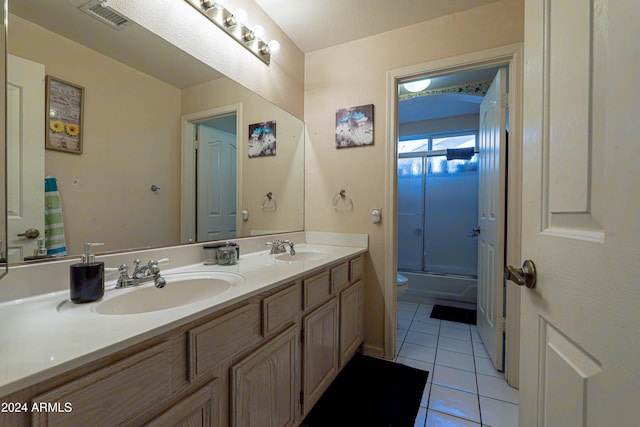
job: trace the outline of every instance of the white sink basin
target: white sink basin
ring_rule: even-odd
[[[216,296],[243,282],[244,278],[239,275],[227,273],[210,273],[180,273],[163,275],[167,283],[164,288],[155,288],[152,283],[135,288],[127,289],[116,289],[109,292],[110,297],[96,304],[95,312],[106,315],[137,314],[169,309],[194,303]],[[118,295],[118,291],[123,293]]]
[[[322,260],[328,258],[329,254],[325,252],[305,250],[296,251],[295,255],[290,254],[289,252],[275,256],[276,259],[282,261],[313,261]]]

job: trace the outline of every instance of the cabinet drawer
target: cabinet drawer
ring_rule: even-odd
[[[331,279],[332,293],[336,294],[349,285],[349,263],[345,262],[345,263],[331,269]]]
[[[303,280],[304,300],[304,310],[314,307],[327,300],[331,295],[330,276],[328,271]]]
[[[262,304],[262,335],[265,337],[291,320],[302,311],[302,292],[300,284],[298,283],[280,291],[263,299]]]
[[[99,424],[106,425],[129,425],[139,414],[171,398],[171,347],[169,342],[164,342],[78,379],[51,390],[32,399],[33,403],[68,403],[72,406],[69,412],[64,411],[64,405],[61,412],[32,412],[32,426],[86,426]]]
[[[260,308],[258,304],[248,304],[222,316],[195,328],[191,329],[188,333],[189,363],[189,381],[193,382],[198,377],[214,370],[221,362],[248,347],[260,341],[261,333]]]
[[[349,281],[352,283],[363,278],[364,272],[364,256],[362,255],[354,259],[350,260],[349,265],[350,263],[350,274]]]

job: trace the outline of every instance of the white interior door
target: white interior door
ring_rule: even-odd
[[[478,224],[480,231],[478,238],[478,285],[477,320],[478,332],[496,369],[503,370],[504,290],[504,280],[503,276],[505,247],[505,193],[506,167],[506,105],[502,101],[506,96],[506,70],[500,69],[489,88],[480,106],[479,143],[479,187]]]
[[[44,237],[44,143],[45,69],[44,65],[9,54],[7,60],[7,175],[8,255],[9,263],[21,262],[25,256],[32,256],[37,246],[37,239],[17,236],[29,229],[39,230],[40,237]]]
[[[236,135],[203,125],[198,125],[198,147],[197,220],[197,237],[198,241],[232,238],[236,236],[236,166],[237,148]]]
[[[525,48],[523,180],[523,233],[522,256],[535,262],[538,274],[537,287],[523,290],[521,303],[520,426],[638,426],[638,399],[640,395],[640,178],[639,112],[640,108],[640,45],[639,41],[640,3],[636,0],[604,0],[595,2],[568,0],[525,0]]]

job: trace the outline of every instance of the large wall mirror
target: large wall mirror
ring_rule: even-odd
[[[4,135],[0,135],[0,212],[6,212],[6,163],[6,139]],[[6,215],[0,215],[0,278],[4,276],[8,270],[8,265],[5,257],[7,248],[6,244],[7,230]],[[6,15],[7,11],[3,7],[2,12],[2,20],[0,34],[0,77],[1,81],[6,81]],[[0,89],[0,115],[0,129],[5,130],[6,110],[5,111],[6,101],[6,86]]]
[[[46,259],[57,252],[75,256],[81,254],[84,242],[104,242],[104,252],[171,245],[193,241],[215,240],[303,229],[304,181],[304,123],[125,17],[98,16],[90,11],[98,0],[9,0],[7,59],[8,138],[7,255],[9,263]],[[117,28],[102,18],[128,21]]]

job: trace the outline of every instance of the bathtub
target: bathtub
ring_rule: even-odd
[[[409,287],[405,294],[398,298],[399,300],[420,303],[431,303],[435,300],[451,301],[475,304],[477,303],[477,279],[458,276],[450,276],[425,273],[404,271],[398,271],[407,278]]]

